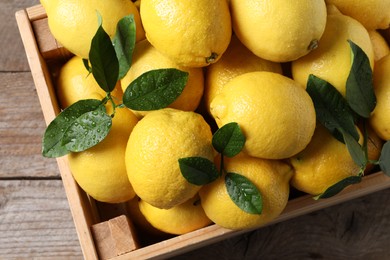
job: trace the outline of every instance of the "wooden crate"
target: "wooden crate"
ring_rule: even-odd
[[[186,234],[169,238],[146,245],[139,244],[137,230],[133,227],[130,216],[123,204],[107,204],[96,202],[81,190],[73,178],[68,166],[67,157],[56,158],[80,243],[85,259],[126,259],[165,258],[174,256],[251,230],[234,231],[222,228],[216,225],[212,225]],[[46,14],[41,4],[16,12],[16,18],[39,99],[46,123],[50,123],[60,111],[53,86],[53,76],[57,70],[71,55],[68,51],[61,46],[52,36],[48,27]],[[381,172],[376,172],[364,177],[362,182],[349,187],[336,196],[325,200],[315,201],[308,194],[290,200],[287,206],[281,215],[269,224],[273,224],[285,220],[349,200],[390,187],[390,179]],[[387,33],[390,39],[389,29]]]

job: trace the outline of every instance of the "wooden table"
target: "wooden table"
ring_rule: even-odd
[[[42,114],[14,16],[15,11],[37,4],[38,0],[22,0],[16,1],[0,0],[0,158],[0,259],[83,259],[77,236],[55,160],[43,158],[41,154],[41,139],[45,126]],[[190,252],[175,258],[180,259],[216,258],[225,259],[376,259],[390,259],[390,190],[385,190],[351,201],[248,233]]]

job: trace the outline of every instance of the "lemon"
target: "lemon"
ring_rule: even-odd
[[[88,194],[95,199],[99,201],[111,203],[117,203],[124,202],[133,198],[135,193],[128,179],[125,162],[126,143],[133,128],[139,120],[127,109],[121,109],[117,108],[115,115],[112,121],[112,126],[110,132],[103,141],[92,147],[84,151],[76,153],[70,153],[68,157],[70,169],[74,178],[81,188]],[[108,113],[112,114],[111,108],[108,102],[107,109]]]
[[[85,67],[81,58],[77,56],[74,56],[61,67],[57,81],[56,87],[57,97],[60,103],[61,108],[65,108],[78,101],[82,99],[97,99],[101,100],[106,96],[106,92],[102,89],[101,89],[91,73],[90,75]],[[112,96],[118,99],[121,99],[123,94],[119,82],[111,93]]]
[[[375,30],[370,30],[372,31],[368,31],[371,41],[373,47],[374,55],[374,61],[378,61],[379,60],[390,53],[390,49],[389,46],[384,38],[379,32]]]
[[[376,63],[375,69],[373,73],[373,79],[374,89],[376,97],[376,106],[370,117],[369,121],[372,127],[379,137],[386,141],[390,139],[390,81],[390,77],[389,73],[390,69],[390,55],[387,55]]]
[[[203,99],[204,104],[209,112],[210,104],[213,98],[221,91],[225,84],[233,78],[246,72],[259,71],[269,71],[282,74],[281,64],[265,60],[255,55],[250,51],[239,41],[235,35],[233,35],[227,50],[217,62],[206,67],[205,82],[205,89]]]
[[[140,199],[137,195],[135,197],[127,202],[126,203],[126,209],[129,214],[130,217],[132,222],[135,226],[138,234],[142,234],[143,235],[137,238],[141,239],[144,239],[153,241],[155,239],[167,239],[170,235],[157,229],[151,225],[145,217],[140,210],[139,205]]]
[[[121,81],[121,85],[124,92],[131,82],[147,71],[158,69],[171,68],[175,68],[189,73],[188,81],[182,93],[174,102],[169,105],[169,107],[187,111],[194,111],[198,106],[202,97],[204,88],[204,83],[203,72],[201,68],[191,68],[179,66],[174,62],[163,55],[146,40],[144,40],[136,44],[133,55],[132,61],[132,65],[126,75]],[[134,111],[136,115],[142,116],[149,112],[146,111]]]
[[[203,67],[218,60],[225,51],[230,41],[232,29],[231,28],[231,19],[228,4],[226,0],[203,0],[193,1],[171,0],[142,0],[140,7],[140,13],[145,31],[146,37],[154,47],[175,62],[183,66],[192,67]]]
[[[343,14],[350,16],[358,21],[368,29],[371,30],[380,29],[384,29],[389,28],[390,24],[390,0],[365,0],[361,1],[347,0],[326,0],[326,3],[335,5]]]
[[[244,1],[236,0],[230,0],[233,30],[242,43],[256,55],[265,59],[277,62],[284,62],[294,60],[308,53],[312,50],[316,48],[325,28],[326,20],[326,6],[324,0],[301,1],[288,0],[290,1],[276,0],[248,0]]]
[[[127,143],[126,154],[126,166],[129,179],[137,195],[143,200],[156,207],[168,209],[184,202],[193,197],[199,190],[201,186],[190,184],[182,175],[179,166],[178,159],[188,157],[202,157],[211,160],[213,159],[213,149],[211,144],[212,134],[209,126],[204,120],[202,116],[194,112],[181,111],[175,109],[167,108],[150,112],[144,117],[139,122],[134,128]]]
[[[369,58],[371,67],[373,68],[374,60],[374,54],[370,38],[366,29],[358,22],[352,18],[341,14],[334,6],[328,6],[328,18],[325,31],[320,41],[318,48],[307,55],[297,60],[292,62],[292,75],[295,80],[306,86],[309,74],[313,74],[318,77],[329,82],[345,97],[346,83],[352,65],[351,54],[351,49],[347,40],[351,40],[363,50]]]
[[[103,27],[110,37],[114,37],[118,21],[125,16],[133,13],[136,26],[136,37],[137,41],[144,38],[144,31],[141,22],[139,13],[133,2],[126,0],[116,0],[112,1],[94,0],[81,1],[75,0],[40,0],[41,3],[45,9],[48,17],[48,22],[50,30],[54,37],[67,49],[74,54],[83,58],[88,59],[91,42],[99,26],[97,11],[101,15],[103,23]]]
[[[139,202],[139,206],[140,210],[146,219],[153,226],[159,230],[168,233],[178,235],[187,233],[204,227],[212,223],[210,219],[206,215],[200,203],[199,195],[194,197],[181,204],[173,207],[169,209],[161,209],[153,206],[142,200]]]
[[[316,118],[313,102],[308,94],[303,87],[291,79],[276,73],[263,71],[261,72],[249,72],[236,77],[226,84],[220,94],[215,97],[211,103],[210,108],[212,114],[215,119],[218,126],[220,127],[230,122],[237,122],[241,128],[246,138],[246,142],[243,150],[251,156],[269,159],[281,159],[290,157],[305,148],[312,136],[315,128]]]
[[[251,157],[243,153],[241,153],[234,157],[224,159],[224,165],[227,172],[233,172],[244,176],[252,182],[260,192],[262,197],[263,208],[261,214],[249,214],[240,209],[231,199],[226,189],[225,180],[224,176],[205,186],[199,192],[202,206],[207,216],[215,223],[225,228],[232,229],[243,229],[259,227],[266,224],[280,215],[288,202],[289,194],[289,182],[293,173],[291,167],[287,164],[277,160],[270,160]]]
[[[327,188],[340,181],[350,176],[355,176],[360,172],[360,168],[352,159],[345,144],[334,138],[326,128],[319,124],[317,126],[311,142],[309,144],[304,150],[291,158],[290,161],[294,169],[294,174],[291,180],[291,185],[297,189],[312,195],[318,195],[323,193]]]

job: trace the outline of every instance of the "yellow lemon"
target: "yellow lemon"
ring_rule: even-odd
[[[374,54],[374,60],[377,61],[379,60],[390,53],[390,49],[389,46],[384,38],[379,32],[375,30],[372,30],[368,32],[372,43]]]
[[[288,0],[290,1],[276,0],[248,0],[244,1],[236,0],[230,0],[233,30],[244,45],[259,57],[276,62],[284,62],[294,60],[308,53],[312,50],[316,48],[325,28],[326,20],[326,6],[324,0],[301,1]]]
[[[136,44],[133,55],[132,61],[132,65],[125,77],[121,81],[121,85],[124,93],[129,84],[145,72],[157,69],[171,68],[175,68],[189,73],[188,81],[182,93],[174,102],[169,105],[169,107],[187,111],[194,111],[198,106],[202,97],[204,88],[204,83],[203,72],[201,68],[190,68],[177,65],[177,64],[163,55],[146,40],[144,40]],[[135,114],[142,116],[149,112],[146,111],[134,111]]]
[[[301,191],[314,195],[322,194],[327,188],[340,181],[350,176],[355,176],[360,172],[360,167],[355,163],[350,155],[346,145],[334,138],[326,128],[319,124],[317,127],[311,142],[309,144],[304,150],[291,158],[290,161],[294,169],[294,174],[291,180],[291,185]]]
[[[205,81],[205,89],[203,99],[204,104],[209,112],[210,104],[214,97],[221,91],[225,84],[233,78],[246,72],[261,71],[269,71],[282,74],[281,64],[265,60],[255,55],[250,51],[233,35],[228,48],[220,60],[206,68]]]
[[[263,206],[262,214],[252,214],[245,212],[234,203],[227,192],[224,176],[205,186],[199,192],[202,206],[207,216],[215,223],[223,227],[230,229],[240,229],[255,228],[266,224],[280,215],[288,202],[289,194],[289,182],[293,172],[289,165],[277,160],[269,160],[251,157],[242,153],[232,158],[226,158],[224,163],[226,172],[233,172],[242,175],[251,181],[261,193]]]
[[[297,60],[292,62],[292,72],[293,78],[301,84],[306,86],[309,74],[313,74],[318,77],[329,82],[345,97],[346,83],[352,65],[351,54],[351,49],[347,40],[351,40],[361,48],[369,58],[372,69],[374,62],[374,55],[370,38],[366,29],[358,22],[352,18],[341,14],[334,6],[328,6],[328,18],[325,31],[320,41],[318,48],[307,55]]]
[[[154,206],[160,208],[171,208],[186,201],[194,196],[198,192],[201,187],[196,185],[190,184],[182,175],[179,166],[178,159],[188,157],[202,157],[211,160],[213,159],[213,149],[211,144],[212,134],[209,126],[204,120],[202,116],[194,112],[181,111],[174,109],[168,108],[150,112],[138,122],[128,140],[126,151],[126,166],[129,180],[133,186],[136,193],[141,199]]]
[[[89,73],[86,69],[81,58],[77,56],[74,56],[62,66],[57,80],[56,89],[58,99],[62,108],[65,108],[78,101],[82,99],[97,99],[101,100],[106,96],[106,92],[102,89],[101,89],[91,73]],[[115,88],[112,92],[111,95],[117,99],[121,99],[123,94],[119,82]]]
[[[168,239],[171,235],[157,229],[151,225],[145,217],[140,210],[139,203],[142,200],[136,195],[133,199],[129,200],[126,204],[126,209],[137,231],[138,238],[140,243],[146,242],[146,243],[162,241],[160,240],[164,239]]]
[[[112,1],[94,0],[81,1],[75,0],[40,0],[41,3],[45,9],[48,17],[49,28],[54,37],[68,50],[78,56],[88,59],[90,47],[92,39],[98,28],[98,18],[97,11],[102,17],[103,27],[110,37],[114,36],[116,31],[116,27],[119,20],[125,16],[133,13],[136,24],[136,36],[137,40],[144,39],[144,34],[139,13],[133,2],[126,0],[116,0]]]
[[[147,38],[153,46],[175,62],[181,65],[189,67],[200,67],[205,66],[218,60],[225,51],[230,41],[231,35],[231,19],[228,4],[226,0],[203,0],[193,1],[171,0],[142,0],[140,7],[140,13]]]
[[[210,108],[212,114],[215,119],[218,126],[220,127],[230,122],[237,122],[241,128],[246,138],[246,142],[244,147],[244,151],[251,156],[270,159],[281,159],[290,157],[305,148],[312,136],[315,128],[316,121],[316,117],[313,103],[310,97],[303,87],[291,79],[276,73],[263,71],[246,73],[236,77],[226,84],[220,94],[215,97],[211,103]]]
[[[389,28],[390,24],[390,0],[364,0],[360,1],[348,0],[326,0],[326,3],[335,5],[343,14],[350,16],[358,21],[364,25],[367,29],[371,30],[380,29],[384,29]]]
[[[161,209],[153,206],[142,200],[139,202],[139,206],[140,210],[148,222],[157,229],[167,233],[178,235],[187,233],[204,227],[212,223],[210,219],[206,215],[200,203],[199,196],[196,196],[179,205],[173,207],[169,209]]]
[[[390,140],[390,73],[389,75],[390,67],[390,55],[388,55],[376,63],[375,69],[373,73],[374,85],[374,89],[377,101],[376,106],[370,117],[370,123],[375,132],[379,135],[378,136],[384,140]]]
[[[118,203],[128,201],[134,197],[135,193],[128,179],[125,162],[125,154],[127,141],[133,128],[138,121],[136,117],[127,109],[121,109],[117,108],[112,122],[112,126],[110,131],[106,138],[100,143],[84,151],[76,153],[70,153],[68,157],[71,171],[74,178],[81,188],[88,194],[95,199],[99,201],[111,203]],[[112,112],[109,104],[107,109],[109,114]]]

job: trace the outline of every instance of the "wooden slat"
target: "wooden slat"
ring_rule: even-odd
[[[46,124],[50,123],[60,111],[56,97],[50,73],[45,62],[39,52],[32,27],[28,16],[26,10],[21,10],[16,13],[16,17],[19,29],[26,52],[28,61],[30,66],[38,96],[44,116]],[[97,259],[98,257],[95,248],[90,228],[96,221],[97,217],[95,216],[86,194],[82,191],[73,178],[68,166],[67,157],[65,156],[56,159],[59,167],[62,179],[65,189],[67,197],[78,234],[82,250],[86,259]]]
[[[59,177],[59,171],[55,160],[42,157],[41,152],[41,145],[42,135],[46,127],[30,72],[22,72],[18,73],[0,73],[0,151],[0,178],[33,177]]]
[[[119,256],[132,251],[139,248],[139,243],[136,239],[135,231],[134,227],[129,218],[125,215],[121,215],[112,219],[94,225],[91,227],[94,238],[95,243],[100,259],[104,260]]]
[[[2,180],[0,184],[0,259],[31,259],[35,258],[60,259],[82,259],[82,254],[72,218],[65,195],[62,182],[59,180],[52,180],[16,181],[18,180],[6,181]]]
[[[28,65],[26,62],[26,57],[23,46],[14,15],[16,11],[39,3],[39,0],[22,0],[14,1],[0,0],[0,35],[1,33],[0,42],[0,71],[28,71],[29,69]]]

